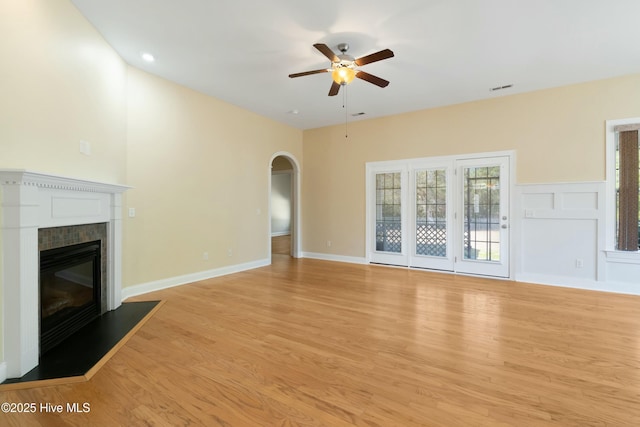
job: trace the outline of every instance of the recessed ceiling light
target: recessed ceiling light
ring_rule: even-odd
[[[297,115],[299,114],[299,110],[298,109],[294,109],[287,112],[290,114]]]
[[[153,55],[147,52],[143,52],[142,54],[141,52],[141,58],[145,61],[150,63],[155,61],[155,59]]]

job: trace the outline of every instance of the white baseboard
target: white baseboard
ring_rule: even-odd
[[[637,284],[620,282],[612,282],[583,279],[578,279],[569,277],[532,274],[517,274],[515,280],[519,282],[562,287],[579,289],[614,293],[636,295],[640,295],[640,288]]]
[[[291,234],[291,232],[289,231],[284,231],[280,232],[272,232],[271,236],[274,237],[286,236]]]
[[[271,259],[264,259],[246,263],[223,267],[216,269],[169,278],[122,288],[122,301],[131,297],[199,281],[245,271],[270,265]],[[519,282],[553,286],[635,295],[640,295],[640,288],[637,284],[621,282],[608,282],[557,276],[517,273],[514,281]],[[305,258],[348,263],[357,264],[369,264],[365,257],[356,257],[310,252],[302,252],[300,257]],[[3,361],[0,365],[0,383],[3,377],[6,379],[6,365]]]
[[[4,382],[7,378],[7,369],[6,362],[1,362],[0,365],[0,383]]]
[[[640,295],[640,288],[637,284],[620,282],[608,282],[559,276],[532,274],[516,274],[514,280],[518,282],[578,289],[636,295]],[[355,257],[309,252],[303,252],[301,257],[306,258],[357,264],[369,264],[365,257]],[[430,270],[426,269],[423,271],[430,271],[444,273],[449,273],[436,270]],[[402,269],[408,267],[398,267]],[[497,277],[496,280],[502,280]]]
[[[328,254],[309,252],[302,252],[302,258],[306,258],[323,260],[358,264],[369,264],[365,257],[356,257]]]
[[[253,269],[270,265],[271,259],[263,259],[246,263],[233,265],[205,271],[174,277],[127,287],[123,288],[121,292],[122,296],[122,301],[134,296],[142,295],[147,293],[191,283],[212,278],[223,276]]]

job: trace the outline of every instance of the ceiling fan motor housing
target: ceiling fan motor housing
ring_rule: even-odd
[[[337,45],[338,50],[343,53],[335,56],[340,60],[337,62],[332,62],[332,67],[335,68],[342,67],[346,67],[355,68],[355,59],[353,56],[346,54],[350,46],[346,43],[341,43]]]
[[[336,55],[339,60],[338,62],[332,62],[332,67],[334,68],[345,67],[355,68],[355,58],[349,55],[343,54],[341,55]]]

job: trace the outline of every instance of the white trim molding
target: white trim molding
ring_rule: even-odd
[[[58,175],[54,175],[21,169],[0,169],[0,185],[20,185],[61,190],[84,192],[90,192],[116,194],[120,194],[131,188],[130,186],[77,179]]]
[[[357,264],[370,264],[366,257],[358,257],[330,254],[310,252],[303,252],[302,256],[305,258],[322,260],[348,263]]]
[[[605,266],[604,257],[599,250],[604,244],[604,182],[577,182],[573,183],[553,183],[516,185],[516,220],[518,224],[515,249],[516,259],[516,281],[602,290],[605,286]]]
[[[272,232],[271,236],[274,237],[290,236],[291,235],[291,231],[289,229],[288,231],[276,232]]]
[[[193,283],[204,280],[241,272],[270,265],[271,263],[270,259],[263,259],[255,261],[241,264],[232,265],[210,270],[178,276],[126,287],[122,289],[122,300],[156,291]]]
[[[605,250],[606,258],[607,262],[611,263],[615,263],[632,264],[640,265],[640,252],[636,251],[630,251],[632,252],[625,251],[609,250]]]
[[[43,228],[99,223],[107,223],[108,254],[107,267],[107,310],[113,310],[121,304],[122,251],[122,193],[131,187],[71,178],[18,169],[0,169],[1,205],[0,209],[1,223],[3,303],[3,333],[6,373],[9,378],[19,378],[38,365],[39,355],[39,272],[38,229]]]
[[[636,259],[637,263],[640,264],[640,252],[628,252],[616,250],[616,168],[615,164],[616,152],[616,133],[623,127],[640,123],[640,117],[606,121],[606,231],[605,250],[607,253],[607,262],[615,262],[621,259]],[[617,252],[621,256],[616,256]]]
[[[636,125],[640,123],[640,117],[633,117],[623,119],[607,120],[605,132],[606,148],[605,225],[605,242],[601,248],[606,266],[606,281],[631,291],[626,293],[640,294],[640,284],[637,279],[640,275],[640,251],[622,251],[616,250],[616,172],[615,168],[616,148],[616,132],[624,129],[630,125]]]
[[[291,233],[291,256],[295,258],[303,257],[302,250],[302,213],[301,204],[302,199],[301,195],[302,189],[302,172],[299,161],[293,154],[285,151],[279,151],[272,154],[269,160],[268,167],[268,232],[267,236],[268,242],[268,255],[270,259],[272,253],[271,242],[272,233],[271,226],[271,216],[272,212],[271,201],[272,172],[272,166],[275,159],[280,156],[287,158],[293,167],[293,170],[281,171],[284,173],[290,173],[292,178],[292,197],[291,201],[292,207],[292,217],[290,235]]]

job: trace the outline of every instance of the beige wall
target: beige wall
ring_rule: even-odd
[[[18,1],[2,0],[2,12],[0,16],[0,50],[2,69],[0,81],[0,167],[30,169],[38,171],[123,184],[126,177],[125,104],[126,65],[69,1],[22,0]],[[89,142],[92,149],[91,157],[81,154],[78,147],[81,140]]]
[[[605,120],[639,116],[640,106],[636,94],[640,92],[640,74],[618,78],[439,108],[383,118],[350,123],[348,139],[344,135],[344,125],[311,130],[304,132],[303,239],[304,251],[355,257],[365,257],[365,163],[374,161],[475,153],[491,151],[512,150],[516,152],[516,184],[587,181],[601,181],[605,179]],[[327,239],[333,243],[327,248]]]
[[[125,195],[126,207],[136,207],[138,216],[124,219],[124,286],[266,258],[268,249],[268,182],[271,155],[279,151],[288,151],[302,163],[302,132],[276,123],[230,105],[128,67],[68,0],[0,0],[0,53],[2,60],[0,89],[0,168],[21,168],[79,178],[132,185],[136,188]],[[81,155],[78,147],[81,140],[91,143],[92,156]],[[0,323],[0,361],[4,360],[2,348],[2,327]],[[209,251],[209,261],[202,261],[203,251]],[[233,257],[226,256],[228,248],[233,249]]]
[[[123,184],[126,179],[126,107],[125,91],[126,65],[69,1],[29,0],[12,1],[1,0],[0,29],[0,168],[18,168]],[[89,142],[92,149],[91,157],[79,153],[80,139]],[[0,304],[0,361],[4,360],[2,344],[2,304]]]
[[[124,229],[124,286],[141,284],[166,278],[264,259],[268,258],[268,216],[270,161],[273,154],[279,151],[289,152],[302,162],[302,132],[277,123],[231,105],[135,69],[130,69],[128,83],[128,184],[135,188],[126,193],[126,206],[136,208],[136,218],[125,218]],[[203,260],[203,252],[208,252],[210,260]],[[233,256],[227,256],[230,248]]]

